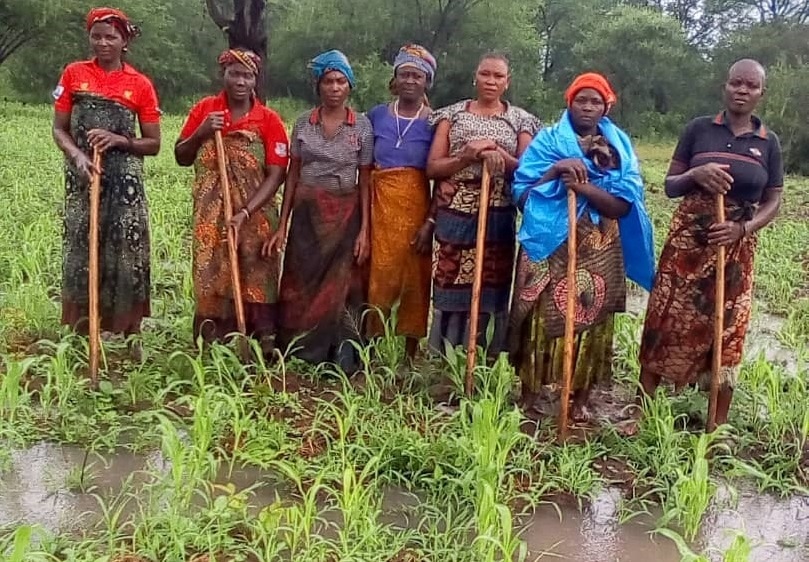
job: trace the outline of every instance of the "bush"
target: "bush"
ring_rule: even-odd
[[[782,62],[771,68],[767,81],[767,91],[764,101],[762,116],[767,126],[779,135],[784,153],[784,163],[788,173],[809,175],[809,131],[806,126],[805,110],[809,105],[809,66],[802,64],[795,66]]]

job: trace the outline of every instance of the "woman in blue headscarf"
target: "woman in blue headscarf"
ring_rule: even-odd
[[[292,345],[295,355],[311,363],[334,362],[347,372],[353,372],[357,366],[356,353],[350,342],[359,339],[361,307],[365,300],[365,289],[360,269],[369,256],[369,191],[371,166],[373,159],[373,133],[369,120],[346,105],[355,81],[354,74],[346,56],[334,49],[318,56],[309,63],[321,104],[298,118],[291,133],[290,159],[279,226],[276,234],[265,246],[265,254],[277,253],[286,245],[283,274],[280,286],[280,324],[277,337],[282,350]]]
[[[611,377],[614,313],[625,310],[627,276],[647,290],[651,288],[654,269],[652,227],[644,206],[643,186],[637,158],[627,135],[605,116],[617,99],[607,80],[602,75],[587,73],[576,78],[566,92],[567,109],[559,123],[540,132],[523,155],[515,175],[512,196],[524,215],[519,236],[521,244],[510,322],[510,351],[522,383],[522,404],[527,411],[533,409],[541,386],[559,382],[563,373],[565,313],[568,287],[566,283],[568,218],[566,201],[569,188],[576,193],[578,204],[575,332],[572,418],[576,421],[588,421],[587,403],[591,386]]]

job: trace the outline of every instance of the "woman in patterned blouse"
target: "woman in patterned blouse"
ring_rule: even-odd
[[[369,256],[370,175],[373,158],[373,132],[369,120],[346,105],[354,82],[354,74],[345,56],[340,51],[327,51],[310,62],[321,104],[297,118],[291,137],[291,158],[278,232],[264,248],[267,256],[280,250],[287,240],[280,292],[281,313],[277,344],[283,349],[291,347],[294,354],[311,363],[333,361],[349,374],[357,368],[356,352],[350,341],[360,340],[361,308],[365,300],[365,289],[360,269]]]
[[[475,261],[483,258],[483,283],[480,307],[481,345],[485,345],[486,326],[490,319],[494,322],[494,337],[487,350],[491,356],[505,349],[509,301],[515,252],[515,209],[510,199],[510,183],[519,158],[539,128],[539,119],[501,99],[509,85],[510,76],[508,60],[501,55],[487,54],[480,61],[475,74],[476,99],[462,101],[434,112],[430,118],[436,129],[427,164],[427,176],[439,182],[434,191],[429,220],[434,225],[437,250],[434,257],[433,290],[434,315],[429,344],[440,352],[446,343],[453,346],[466,345]],[[483,256],[476,256],[476,239],[482,168],[484,162],[488,165],[492,178],[485,251]]]

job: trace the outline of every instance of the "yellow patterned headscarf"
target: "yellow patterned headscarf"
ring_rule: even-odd
[[[257,76],[261,65],[261,60],[259,56],[252,51],[241,49],[228,49],[221,54],[218,59],[218,62],[223,68],[231,64],[238,63],[246,67]]]

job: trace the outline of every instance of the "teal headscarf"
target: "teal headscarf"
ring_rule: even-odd
[[[337,71],[342,73],[348,81],[351,88],[353,89],[355,85],[355,77],[350,64],[346,56],[340,50],[331,50],[320,54],[309,62],[308,67],[311,71],[315,79],[316,83],[329,71]]]

